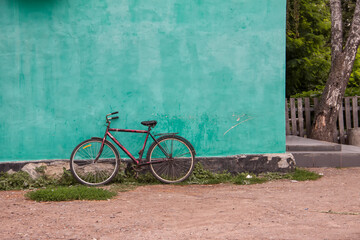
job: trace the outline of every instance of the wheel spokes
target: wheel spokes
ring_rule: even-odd
[[[96,157],[99,153],[102,143],[101,141],[89,141],[80,146],[75,153],[72,159],[72,169],[75,176],[79,180],[84,184],[93,185],[99,185],[105,183],[113,177],[116,173],[118,167],[118,163],[115,151],[105,144],[102,152],[97,161],[95,163],[94,161]]]
[[[150,162],[151,161],[156,163],[150,165],[152,171],[155,176],[160,180],[164,182],[176,182],[181,181],[187,177],[191,173],[193,166],[193,156],[191,151],[189,147],[183,142],[175,138],[169,138],[161,141],[152,149]],[[160,148],[160,145],[169,156],[163,156],[165,155]],[[164,159],[165,161],[160,163],[156,162],[160,159]]]

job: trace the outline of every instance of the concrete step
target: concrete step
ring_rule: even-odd
[[[348,145],[343,145],[319,141],[311,139],[297,137],[295,136],[286,136],[287,146],[287,152],[293,154],[295,159],[297,167],[360,167],[360,147]]]
[[[342,145],[340,144],[333,143],[321,141],[295,136],[287,136],[286,139],[286,151],[288,152],[309,151],[327,151],[325,152],[332,151],[341,151]]]

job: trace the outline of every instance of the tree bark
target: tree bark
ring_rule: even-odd
[[[336,128],[337,118],[345,91],[347,85],[351,74],[357,51],[360,41],[360,0],[356,0],[356,6],[350,32],[345,46],[343,48],[343,32],[341,6],[341,0],[330,0],[331,17],[332,25],[331,46],[332,44],[332,55],[331,70],[320,101],[319,104],[315,110],[315,116],[310,137],[314,139],[333,142],[336,132]]]
[[[331,21],[331,53],[332,65],[339,54],[341,54],[343,46],[343,26],[342,17],[341,4],[341,0],[330,0]]]

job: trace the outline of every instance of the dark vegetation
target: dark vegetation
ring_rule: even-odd
[[[331,62],[331,46],[330,42],[331,32],[331,24],[329,0],[287,0],[286,53],[286,97],[320,97],[330,72]],[[353,70],[344,96],[351,96],[360,95],[360,58],[358,54],[354,64]],[[348,35],[353,14],[355,7],[356,0],[343,0],[342,5],[344,30],[345,39]]]
[[[51,178],[45,175],[44,172],[45,170],[42,172],[42,169],[37,169],[38,173],[44,173],[40,177],[36,179],[32,179],[27,172],[20,171],[13,174],[5,173],[0,172],[0,190],[14,190],[31,189],[47,187],[52,186],[68,186],[73,185],[77,183],[71,174],[69,170],[64,169],[63,173],[61,177],[57,179]]]

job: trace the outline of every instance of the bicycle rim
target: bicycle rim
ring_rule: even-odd
[[[154,176],[161,181],[165,183],[175,183],[183,181],[187,179],[191,173],[193,169],[194,163],[194,156],[189,146],[184,142],[180,140],[175,138],[170,137],[162,140],[151,149],[150,158],[150,169]]]
[[[105,184],[111,181],[111,180],[117,173],[119,166],[119,161],[117,156],[116,151],[110,144],[106,143],[105,144],[101,155],[97,161],[95,161],[96,157],[100,150],[102,143],[100,140],[90,140],[82,143],[77,146],[72,155],[71,160],[71,170],[75,178],[80,182],[87,185],[92,185],[92,186]]]

